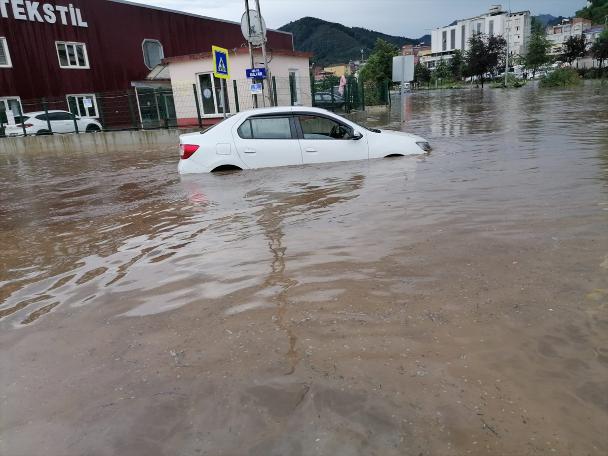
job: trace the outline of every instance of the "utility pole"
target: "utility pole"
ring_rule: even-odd
[[[506,63],[504,83],[505,87],[509,86],[508,85],[509,62],[510,50],[510,40],[511,18],[511,5],[509,0],[509,9],[507,17],[506,30],[506,36],[507,34],[506,43]]]
[[[267,56],[266,47],[266,40],[264,36],[263,38],[262,49],[262,53],[267,75],[268,87],[268,93],[269,105],[273,107],[272,86],[272,77]],[[264,32],[263,22],[262,15],[260,7],[260,1],[256,0],[256,5],[258,14],[259,22],[259,26],[262,33]]]
[[[249,35],[251,35],[251,21],[249,4],[249,0],[245,0],[246,13],[247,17],[247,22],[249,29]],[[255,67],[255,62],[253,50],[251,42],[248,39],[248,43],[250,58],[251,68],[254,69]],[[258,100],[256,94],[252,94],[254,108],[258,108]]]

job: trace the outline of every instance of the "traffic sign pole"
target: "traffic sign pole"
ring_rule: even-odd
[[[220,79],[221,93],[221,101],[223,114],[223,118],[225,119],[227,115],[226,114],[226,103],[225,90],[224,85],[225,87],[225,81],[222,79]]]
[[[265,69],[266,67],[268,81],[272,80],[271,72],[269,66],[266,49],[266,41],[264,38],[262,45],[262,53],[264,61]],[[264,31],[264,26],[262,21],[262,17],[259,0],[256,0],[256,4],[258,15],[260,30]],[[268,87],[268,97],[270,106],[273,106],[272,93],[271,89],[272,88]]]
[[[255,63],[252,45],[250,41],[248,41],[248,44],[251,64],[251,68],[255,68]],[[247,17],[247,23],[250,28],[251,21],[249,5],[249,0],[245,0],[245,4]],[[257,96],[256,94],[252,94],[253,104],[254,108],[258,108],[258,101]],[[250,32],[251,34],[251,29]]]

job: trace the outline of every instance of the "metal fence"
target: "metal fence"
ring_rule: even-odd
[[[197,81],[167,83],[154,81],[142,83],[128,90],[110,92],[70,95],[32,100],[9,99],[0,97],[0,136],[49,135],[61,133],[83,133],[87,132],[171,128],[203,128],[216,122],[223,117],[257,107],[280,106],[315,106],[339,112],[348,112],[365,109],[366,105],[391,103],[389,86],[361,82],[351,76],[341,86],[337,78],[316,81],[312,78],[274,78],[260,81],[242,80],[223,81],[206,74],[197,76]],[[252,94],[252,82],[258,82],[262,85],[260,93]]]

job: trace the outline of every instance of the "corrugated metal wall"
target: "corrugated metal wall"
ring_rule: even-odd
[[[104,92],[129,88],[131,81],[143,79],[150,72],[143,62],[142,43],[144,39],[156,39],[162,43],[165,57],[210,51],[213,44],[231,49],[241,47],[245,42],[238,24],[174,13],[108,0],[54,0],[53,5],[71,5],[80,9],[82,19],[88,23],[87,28],[64,25],[58,20],[53,24],[13,19],[11,4],[7,5],[8,18],[0,17],[0,36],[6,36],[14,68],[0,68],[0,96],[19,96],[23,100],[46,97],[56,97],[68,94]],[[90,69],[60,69],[54,41],[72,41],[86,43],[90,65]],[[270,48],[292,50],[292,35],[278,32],[269,32]],[[42,1],[39,8],[42,13]]]

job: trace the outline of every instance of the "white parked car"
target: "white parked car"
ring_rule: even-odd
[[[279,107],[252,110],[236,114],[204,132],[180,135],[181,157],[178,168],[181,174],[202,173],[235,169],[246,169],[369,159],[393,156],[416,155],[427,153],[431,150],[428,140],[412,134],[384,130],[368,129],[324,109],[296,107]]]
[[[53,134],[58,133],[75,133],[77,123],[79,133],[89,133],[101,131],[102,126],[95,118],[78,117],[67,111],[57,110],[50,110],[46,113],[45,111],[25,113],[21,116],[16,118],[16,125],[5,125],[5,136],[23,136],[25,126],[25,135],[45,135],[50,134],[49,123]]]

